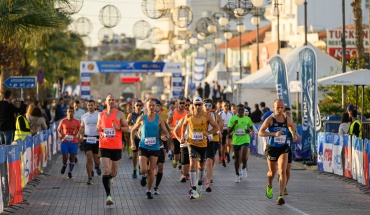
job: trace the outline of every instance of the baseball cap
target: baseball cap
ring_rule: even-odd
[[[355,106],[354,106],[351,104],[349,104],[347,108],[348,110],[352,110],[356,109]]]
[[[199,103],[197,104],[202,103],[203,103],[202,99],[200,97],[196,97],[193,99],[193,103],[195,104]]]

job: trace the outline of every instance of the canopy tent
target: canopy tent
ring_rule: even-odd
[[[264,97],[271,97],[276,98],[275,81],[270,65],[267,65],[251,75],[236,82],[238,84],[238,88],[241,100],[247,101],[252,103],[259,103],[261,100],[252,101],[248,95],[255,94],[254,89],[265,89],[266,95],[260,95],[259,99],[263,98],[267,104],[269,101]],[[316,54],[317,58],[316,60],[317,64],[317,77],[320,78],[327,76],[332,75],[341,70],[341,63],[337,60],[314,46],[310,44],[307,45],[312,48]],[[297,72],[299,72],[299,53],[305,46],[301,46],[293,49],[287,53],[281,56],[285,62],[288,73],[288,82],[296,80],[297,76]],[[292,101],[296,98],[291,97]]]
[[[358,101],[357,103],[358,97],[358,86],[362,86],[362,113],[364,113],[363,107],[364,103],[364,86],[366,86],[370,85],[370,70],[364,69],[360,69],[362,70],[356,70],[338,74],[328,77],[322,78],[318,80],[318,84],[325,85],[341,85],[352,86],[356,86],[356,108],[358,103]]]

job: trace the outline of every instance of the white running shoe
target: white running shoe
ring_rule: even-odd
[[[236,176],[235,181],[235,183],[240,183],[240,176]]]
[[[246,168],[244,169],[242,169],[242,173],[241,177],[243,178],[247,178],[248,177]]]

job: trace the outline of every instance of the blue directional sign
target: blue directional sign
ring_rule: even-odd
[[[9,88],[35,88],[36,86],[36,76],[12,76],[5,80],[4,84]]]

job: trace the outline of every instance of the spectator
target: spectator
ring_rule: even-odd
[[[341,121],[341,125],[340,123],[338,134],[340,135],[344,135],[348,134],[350,125],[350,121],[349,114],[347,113],[343,113],[342,116]]]
[[[7,144],[5,145],[10,145],[12,142],[14,138],[14,134],[16,129],[15,126],[15,114],[24,111],[24,108],[25,110],[23,98],[20,98],[19,101],[21,102],[20,107],[16,107],[15,104],[17,101],[17,99],[13,98],[12,93],[9,89],[4,92],[4,97],[3,101],[0,101],[0,140],[2,145]]]
[[[259,110],[259,105],[257,104],[255,104],[254,107],[255,110],[251,113],[251,116],[250,114],[253,123],[260,123],[262,118],[262,113],[260,109]]]
[[[199,97],[203,97],[203,89],[200,83],[199,83],[196,90]]]
[[[209,98],[210,94],[210,85],[206,82],[205,81],[204,92],[204,96],[205,98],[203,99]]]
[[[214,82],[213,91],[213,103],[215,103],[219,100],[221,99],[220,86],[217,81]]]
[[[362,127],[361,123],[357,117],[357,111],[356,109],[352,109],[348,111],[349,113],[349,115],[352,120],[352,122],[350,126],[349,134],[351,135],[355,135],[356,137],[361,139],[362,137]]]
[[[44,116],[48,129],[50,126],[51,117],[50,108],[49,110],[47,100],[44,100],[41,107],[43,118]]]
[[[33,136],[37,134],[39,132],[47,129],[47,126],[44,118],[43,118],[41,109],[38,107],[34,107],[34,108],[31,113],[31,115],[27,118],[30,126],[31,132],[31,133]]]
[[[66,112],[66,108],[64,103],[64,99],[62,98],[60,98],[58,103],[55,107],[55,114],[54,121],[56,122],[64,118],[65,118]]]
[[[266,106],[265,102],[260,102],[260,108],[261,110],[265,109],[266,113],[267,112],[271,110],[267,107]]]
[[[25,115],[26,113],[26,108],[23,108],[21,112],[19,114],[16,119],[16,128],[14,137],[14,141],[19,140],[17,139],[24,140],[26,136],[30,134],[30,127],[27,119]]]
[[[222,86],[221,90],[220,91],[221,96],[221,100],[226,100],[227,91],[226,86]]]
[[[247,109],[248,109],[249,113],[251,113],[251,109],[248,105],[248,103],[246,100],[244,103],[244,108]]]

